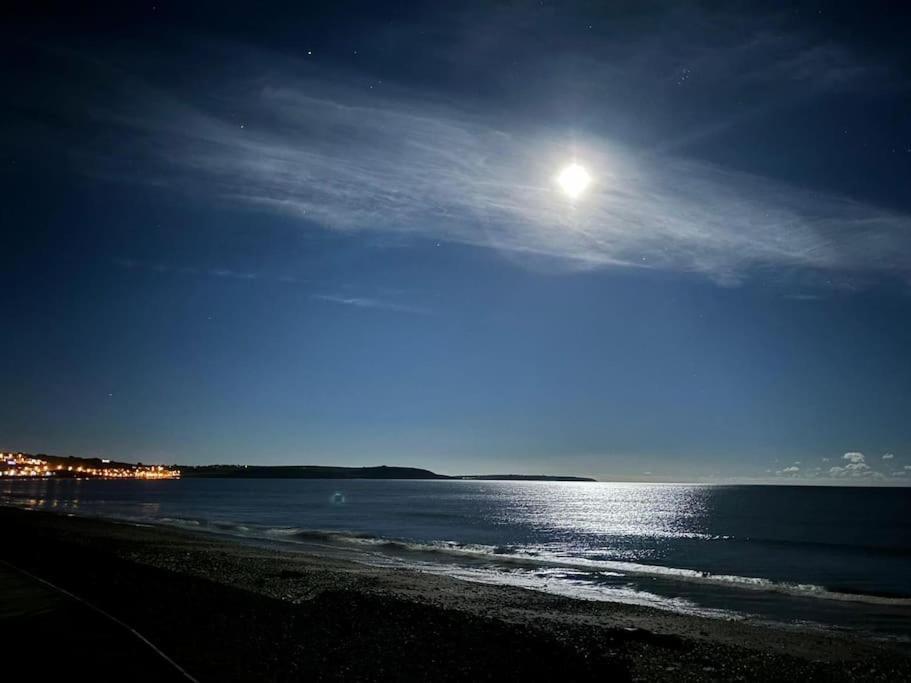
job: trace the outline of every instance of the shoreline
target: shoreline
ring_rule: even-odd
[[[126,524],[189,531],[229,542],[275,549],[278,553],[322,554],[380,569],[409,569],[480,584],[517,587],[569,598],[633,605],[685,615],[749,621],[787,629],[851,632],[858,638],[911,644],[911,597],[901,594],[830,588],[823,584],[797,583],[745,575],[715,574],[695,569],[610,560],[600,560],[510,552],[507,547],[449,541],[430,543],[347,530],[281,526],[199,517],[163,517],[132,514],[107,516],[100,512],[76,511],[77,516]],[[558,574],[564,570],[586,576],[567,580]],[[65,508],[44,510],[62,515],[76,510]]]
[[[227,680],[288,679],[308,674],[320,678],[383,678],[382,672],[401,671],[400,679],[432,675],[453,681],[476,677],[540,675],[543,670],[575,679],[675,679],[687,678],[800,679],[808,676],[839,680],[911,678],[910,648],[891,642],[859,641],[841,633],[685,615],[627,604],[578,600],[516,587],[478,583],[413,570],[378,568],[299,549],[260,546],[209,533],[1,507],[0,521],[6,531],[0,558],[96,602],[131,625],[160,639],[165,650],[202,681],[214,677]],[[187,625],[209,619],[222,623],[208,638]],[[237,653],[260,654],[247,664],[237,661]],[[237,628],[249,633],[250,641],[238,640]],[[524,662],[515,653],[526,652]]]

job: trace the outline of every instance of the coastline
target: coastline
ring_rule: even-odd
[[[575,680],[768,679],[891,680],[911,678],[911,651],[901,644],[855,640],[843,634],[677,614],[646,607],[566,598],[519,588],[476,583],[405,569],[382,569],[300,550],[249,545],[201,532],[0,508],[4,538],[0,558],[90,600],[142,632],[200,680],[317,679],[414,679],[432,676],[446,680],[553,675]]]

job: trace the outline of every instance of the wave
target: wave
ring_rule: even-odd
[[[429,564],[437,564],[443,558],[464,571],[480,565],[534,569],[557,568],[586,572],[592,576],[642,576],[731,588],[781,593],[799,597],[892,606],[911,606],[911,597],[867,593],[844,587],[835,589],[813,584],[782,582],[764,578],[726,574],[715,574],[698,570],[617,560],[598,560],[576,556],[563,556],[543,549],[517,546],[473,544],[447,540],[424,543],[372,535],[364,532],[286,527],[267,527],[257,528],[246,525],[217,522],[206,525],[224,531],[238,531],[246,535],[251,533],[265,538],[307,544],[327,544],[337,547],[383,553],[402,560],[421,560]],[[199,525],[199,520],[182,520],[181,525]]]

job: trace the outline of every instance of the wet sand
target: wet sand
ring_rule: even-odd
[[[0,611],[0,633],[22,638],[23,629],[49,643],[65,632],[79,633],[79,648],[111,647],[119,652],[116,662],[71,659],[65,669],[74,676],[81,670],[95,680],[138,678],[166,665],[125,630],[74,604],[67,598],[40,588],[13,568],[20,568],[74,593],[135,628],[198,680],[505,680],[556,678],[563,680],[911,680],[911,654],[907,645],[857,640],[842,634],[679,615],[642,607],[568,599],[517,588],[477,584],[408,570],[379,569],[311,553],[251,546],[207,534],[0,508],[0,558],[12,564],[2,571],[0,599],[18,608]],[[53,606],[49,613],[40,606],[49,600]]]

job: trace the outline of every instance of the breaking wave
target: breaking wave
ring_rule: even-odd
[[[176,526],[306,545],[324,545],[363,552],[365,561],[376,560],[378,554],[406,563],[410,560],[420,564],[425,571],[431,565],[446,564],[451,572],[456,566],[460,573],[483,570],[491,581],[513,569],[562,569],[585,573],[594,578],[601,576],[628,577],[651,577],[730,588],[781,593],[798,597],[893,606],[911,606],[911,597],[883,595],[834,589],[814,584],[780,582],[757,577],[710,573],[698,570],[617,560],[609,560],[561,555],[540,547],[471,544],[454,541],[440,541],[425,543],[376,536],[361,532],[285,527],[258,527],[254,525],[186,518],[159,518],[151,521]],[[504,577],[502,583],[515,583],[514,577]]]

